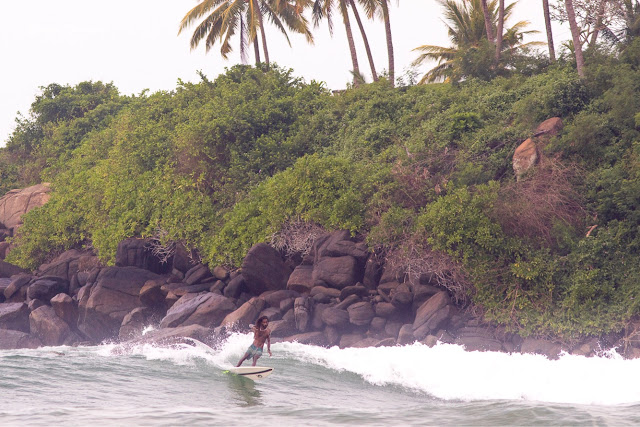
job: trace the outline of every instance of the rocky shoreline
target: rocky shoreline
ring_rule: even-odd
[[[230,271],[220,266],[212,269],[192,261],[186,249],[180,246],[164,264],[153,254],[151,240],[127,239],[119,244],[115,266],[102,266],[95,254],[88,251],[70,250],[31,273],[0,260],[0,349],[32,348],[63,345],[92,345],[107,341],[136,341],[142,339],[143,328],[153,325],[156,330],[144,335],[144,340],[160,342],[175,337],[188,336],[210,343],[233,331],[246,331],[249,324],[262,315],[269,316],[274,341],[294,341],[322,346],[365,347],[404,345],[418,342],[431,346],[439,342],[463,345],[469,351],[499,351],[543,354],[554,359],[562,352],[588,356],[601,354],[603,350],[615,347],[626,357],[640,357],[640,343],[621,334],[587,339],[569,346],[558,341],[522,337],[491,325],[458,308],[447,291],[437,286],[429,275],[423,275],[414,283],[405,280],[405,275],[378,262],[364,244],[344,230],[317,237],[309,253],[296,265],[284,260],[279,252],[267,244],[256,244],[247,254],[240,270]]]

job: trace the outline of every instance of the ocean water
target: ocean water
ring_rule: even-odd
[[[274,374],[258,382],[223,373],[237,361],[251,341],[251,335],[235,334],[211,350],[186,345],[125,347],[114,344],[91,347],[50,347],[33,350],[0,351],[0,425],[85,426],[120,425],[161,426],[262,425],[267,426],[388,425],[640,425],[640,360],[624,360],[612,352],[595,358],[564,355],[552,362],[541,356],[484,352],[466,352],[459,346],[443,344],[431,348],[418,344],[401,347],[354,349],[323,348],[295,343],[273,343],[273,357],[263,356],[258,365],[274,366]]]

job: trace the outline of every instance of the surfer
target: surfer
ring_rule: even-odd
[[[255,366],[257,361],[262,355],[265,340],[267,344],[267,350],[270,357],[272,354],[270,348],[270,335],[271,331],[268,327],[269,321],[267,316],[261,316],[256,322],[252,329],[254,333],[254,340],[251,346],[247,350],[236,366],[237,368],[246,360],[253,358],[252,366]]]

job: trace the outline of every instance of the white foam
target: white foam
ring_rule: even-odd
[[[545,356],[528,354],[509,354],[497,352],[467,352],[459,345],[439,344],[432,348],[418,343],[402,347],[389,347],[354,349],[324,348],[293,343],[277,343],[277,350],[286,352],[292,357],[306,362],[319,364],[331,369],[359,374],[369,383],[377,385],[396,385],[425,392],[440,399],[473,400],[521,400],[560,403],[610,405],[636,403],[640,402],[640,359],[626,360],[612,353],[607,356],[589,358],[564,354],[557,360],[548,360]]]

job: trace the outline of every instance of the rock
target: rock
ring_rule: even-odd
[[[25,348],[30,349],[34,349],[42,346],[42,342],[37,338],[25,332],[14,330],[0,329],[0,350],[21,349]]]
[[[341,309],[346,309],[353,304],[354,304],[361,301],[360,297],[356,295],[349,295],[349,296],[335,306],[336,308]]]
[[[7,278],[0,278],[0,303],[6,302],[5,301],[4,291],[7,289],[11,282],[11,279]]]
[[[339,347],[342,348],[352,347],[357,343],[363,340],[364,338],[365,337],[361,334],[358,333],[354,334],[344,334],[340,339],[339,343]]]
[[[216,280],[209,288],[210,293],[211,292],[218,293],[222,295],[224,290],[226,286],[226,283],[220,280]]]
[[[379,332],[383,332],[386,325],[387,321],[385,318],[379,317],[374,317],[371,321],[370,327],[370,331],[378,333]]]
[[[212,276],[212,274],[207,266],[203,264],[197,264],[186,272],[184,282],[188,285],[193,285],[202,281]]]
[[[15,189],[10,191],[0,198],[0,222],[5,228],[10,230],[14,235],[16,229],[22,225],[22,216],[34,208],[42,206],[50,199],[50,183],[42,183],[22,189]]]
[[[167,314],[162,320],[160,324],[161,328],[168,328],[182,326],[187,326],[193,324],[211,328],[219,325],[223,320],[227,316],[235,311],[236,307],[230,299],[220,295],[207,292],[190,298],[185,295],[188,299],[183,303],[179,300],[168,310]]]
[[[29,324],[29,310],[26,303],[4,303],[0,305],[0,329],[5,329],[21,331],[26,333],[30,333]]]
[[[33,299],[28,302],[28,306],[29,312],[31,312],[44,305],[48,305],[42,301],[38,299]]]
[[[270,323],[274,321],[277,321],[282,319],[282,314],[280,310],[274,307],[269,307],[261,311],[258,316],[258,318],[263,317],[261,316],[266,316]]]
[[[81,288],[78,294],[78,306],[79,312],[78,329],[90,339],[96,342],[117,336],[124,317],[135,308],[140,306],[139,297],[140,292],[145,283],[150,280],[160,280],[160,276],[149,271],[133,267],[108,267],[101,270],[94,284]]]
[[[532,338],[526,338],[523,342],[521,346],[521,353],[525,354],[528,353],[539,354],[544,355],[551,359],[557,359],[562,349],[560,344],[545,340]]]
[[[415,342],[415,339],[413,333],[413,326],[410,324],[404,324],[400,329],[398,334],[397,343],[400,345],[406,345]]]
[[[158,257],[154,255],[151,248],[154,243],[149,239],[129,238],[119,242],[116,253],[116,267],[134,267],[150,271],[157,274],[163,274],[170,273],[173,265],[172,260],[163,263]]]
[[[349,313],[345,310],[338,309],[333,307],[327,307],[322,314],[322,320],[325,325],[333,327],[338,329],[342,329],[346,327],[349,323]]]
[[[368,295],[369,290],[364,286],[359,283],[354,286],[348,286],[342,289],[340,293],[340,299],[343,300],[352,295],[356,295],[360,297],[364,297]]]
[[[341,289],[354,285],[360,279],[357,263],[355,258],[351,256],[343,256],[332,258],[323,258],[314,265],[312,276],[314,281],[315,285],[327,285],[332,288]]]
[[[0,241],[0,260],[4,260],[7,256],[11,247],[11,243],[7,241]]]
[[[229,277],[229,271],[225,268],[221,266],[215,266],[212,272],[213,276],[214,277],[218,280],[226,281]]]
[[[4,296],[6,301],[15,302],[22,302],[26,300],[26,296],[27,286],[32,280],[33,276],[26,274],[19,274],[11,277],[11,281],[7,287],[4,292]]]
[[[258,317],[259,313],[263,310],[265,303],[264,299],[253,297],[239,308],[226,316],[220,325],[229,328],[234,328],[234,327],[242,329],[246,328],[251,324],[253,324]]]
[[[299,265],[294,269],[292,273],[289,277],[287,283],[287,289],[295,291],[301,293],[305,293],[310,292],[314,285],[313,272],[313,265]]]
[[[283,319],[281,320],[277,320],[272,322],[270,321],[269,329],[271,329],[271,336],[280,338],[293,335],[297,332],[296,326],[294,320],[287,320]]]
[[[165,305],[165,293],[161,290],[164,283],[164,280],[147,280],[141,289],[139,295],[139,299],[142,305],[152,308],[157,309],[159,308],[164,309]]]
[[[450,303],[450,299],[447,293],[442,291],[429,298],[418,310],[413,324],[414,331],[424,324],[439,310]]]
[[[190,252],[185,248],[183,244],[177,242],[175,249],[173,257],[172,270],[176,270],[182,273],[185,273],[194,266],[193,258],[191,256]]]
[[[517,178],[520,179],[529,169],[535,165],[538,159],[538,150],[536,145],[532,138],[529,138],[522,143],[516,149],[512,159],[512,166]]]
[[[426,336],[442,327],[443,324],[455,314],[457,310],[451,305],[447,305],[437,310],[425,323],[420,326],[414,330],[414,337],[419,341],[425,338]]]
[[[557,135],[562,131],[563,127],[563,123],[561,118],[557,117],[553,117],[544,121],[536,128],[535,135],[536,137],[540,137],[549,138]]]
[[[12,276],[17,275],[23,273],[27,273],[27,271],[15,265],[6,262],[0,259],[0,278],[9,278]]]
[[[312,246],[310,253],[313,257],[313,262],[316,263],[322,258],[329,256],[331,256],[327,251],[327,247],[335,243],[342,241],[350,241],[350,232],[347,230],[339,230],[334,232],[325,234],[316,238]]]
[[[184,285],[173,289],[172,292],[176,295],[180,297],[187,294],[195,294],[207,291],[208,292],[211,285],[210,283],[197,283],[199,284],[189,285],[184,284]]]
[[[379,282],[379,286],[389,282],[402,282],[404,279],[404,273],[401,269],[395,268],[388,264],[386,264],[383,269]]]
[[[322,286],[316,286],[311,290],[310,295],[312,297],[314,297],[319,294],[324,294],[331,298],[339,298],[341,291],[337,289],[333,288],[329,288]]]
[[[328,346],[333,346],[338,345],[342,335],[338,329],[334,327],[328,326],[327,326],[324,331],[325,338]]]
[[[244,277],[241,274],[230,281],[224,289],[223,293],[225,297],[232,298],[238,298],[241,294],[247,290]]]
[[[279,309],[281,313],[285,313],[290,310],[294,308],[295,298],[288,298],[288,299],[281,301]]]
[[[396,290],[393,294],[393,296],[391,300],[391,304],[401,309],[405,309],[411,306],[413,299],[413,294],[406,290],[399,290],[401,291]]]
[[[349,322],[357,326],[368,326],[375,315],[373,308],[369,302],[358,302],[348,307],[347,311],[349,315]]]
[[[377,289],[380,294],[390,295],[394,292],[396,288],[400,286],[400,283],[396,281],[391,281],[380,284]]]
[[[277,291],[271,291],[263,293],[260,297],[264,299],[268,306],[273,307],[277,307],[279,308],[282,301],[292,298],[296,298],[300,296],[299,292],[288,290],[279,290]]]
[[[395,321],[390,321],[388,320],[385,326],[385,332],[388,336],[393,337],[395,338],[399,336],[400,329],[401,329],[403,325],[401,322]]]
[[[413,287],[413,295],[412,310],[414,313],[417,312],[418,308],[432,296],[441,291],[439,289],[433,286],[427,285],[422,285],[418,284]]]
[[[322,319],[322,315],[324,311],[330,305],[321,303],[319,304],[315,304],[313,309],[313,313],[311,323],[311,327],[315,330],[320,330],[324,327],[324,323]]]
[[[142,336],[142,333],[145,327],[149,326],[150,320],[153,315],[153,310],[148,307],[137,307],[125,316],[122,322],[118,335],[121,340],[127,340]]]
[[[312,300],[307,296],[303,296],[295,299],[294,306],[294,312],[296,327],[299,332],[306,332],[308,326],[310,322],[312,310]]]
[[[476,327],[464,327],[457,331],[458,336],[453,343],[460,345],[463,345],[467,351],[503,351],[503,346],[501,341],[496,338],[496,334],[494,328]]]
[[[274,290],[285,289],[287,285],[287,281],[291,272],[289,268],[284,263],[279,253],[275,249],[268,245],[263,243],[259,243],[251,248],[244,259],[242,265],[242,273],[248,290],[255,295],[259,295],[268,290]]]
[[[364,264],[369,254],[365,243],[356,243],[351,241],[348,236],[345,240],[340,238],[344,236],[344,232],[332,233],[332,237],[322,246],[317,254],[318,257],[335,257],[350,256],[356,259],[359,263]]]
[[[376,304],[374,309],[377,316],[387,319],[394,317],[398,311],[397,307],[391,303],[382,302],[377,304]]]
[[[319,332],[308,332],[294,335],[286,337],[284,341],[297,342],[303,344],[321,346],[327,345],[327,340],[323,332],[317,331]]]
[[[78,314],[77,308],[72,299],[68,294],[61,293],[54,296],[50,301],[56,315],[67,323],[72,329],[76,326],[77,322]]]
[[[578,355],[586,356],[587,357],[596,355],[601,348],[599,341],[595,337],[584,342],[572,349],[571,354]]]
[[[39,276],[48,276],[61,278],[70,282],[74,276],[81,272],[87,272],[101,265],[98,258],[89,251],[82,251],[73,249],[64,252],[49,263],[41,265],[37,270],[36,274]]]
[[[69,282],[65,279],[53,276],[44,276],[46,277],[35,278],[28,287],[27,292],[27,297],[29,300],[34,299],[39,299],[48,303],[53,297],[60,293],[69,293]]]
[[[375,256],[371,255],[367,260],[365,265],[365,269],[363,279],[363,285],[368,289],[376,289],[379,283],[382,273],[382,267],[380,263],[376,260]]]
[[[42,306],[32,312],[29,317],[31,334],[37,337],[46,346],[50,346],[69,345],[80,341],[80,338],[72,331],[67,323],[56,315],[54,308],[47,306]]]

